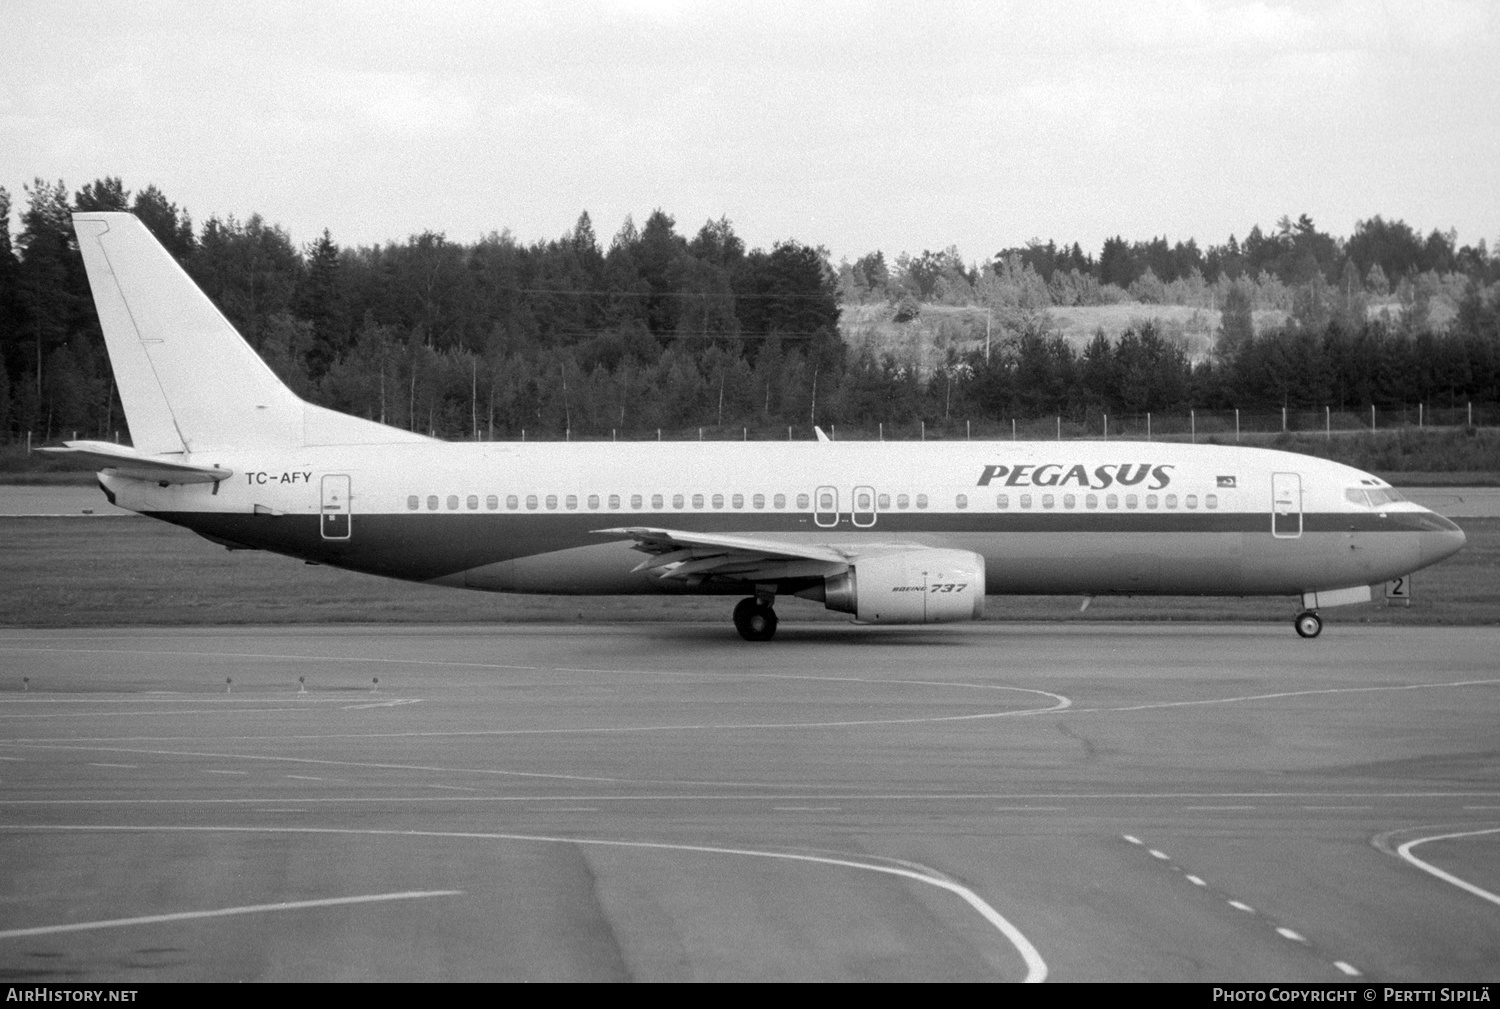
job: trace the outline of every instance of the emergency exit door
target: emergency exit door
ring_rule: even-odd
[[[321,537],[326,540],[348,540],[351,534],[350,489],[350,477],[346,475],[326,475],[322,478],[321,489]]]
[[[1273,502],[1273,536],[1280,538],[1296,538],[1301,536],[1303,523],[1300,479],[1300,475],[1295,473],[1272,473]]]

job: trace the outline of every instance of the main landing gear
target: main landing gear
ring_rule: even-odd
[[[737,604],[733,612],[733,621],[737,631],[746,641],[768,641],[774,636],[778,623],[778,619],[771,604],[752,597],[743,600]]]
[[[1316,638],[1322,631],[1322,620],[1316,612],[1307,610],[1296,615],[1294,619],[1294,626],[1298,635],[1305,639]]]

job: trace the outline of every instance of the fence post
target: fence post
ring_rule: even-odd
[[[920,421],[921,427],[921,440],[925,443],[925,419]]]
[[[1371,431],[1373,434],[1376,429],[1376,407],[1372,402],[1370,411],[1371,415]]]
[[[1327,440],[1331,440],[1331,407],[1325,405],[1325,437]]]
[[[1467,422],[1467,426],[1473,428],[1472,401],[1469,401],[1467,405],[1467,414],[1468,418]]]
[[[1424,404],[1419,402],[1419,421],[1418,425],[1419,429],[1423,426],[1424,412]]]
[[[1191,443],[1196,444],[1196,425],[1195,410],[1190,410],[1190,431]]]
[[[1150,410],[1147,413],[1147,436],[1148,444],[1152,439],[1152,419]]]
[[[883,422],[879,422],[878,426],[879,436],[879,441],[883,442]]]
[[[1238,408],[1235,408],[1235,420],[1236,442],[1240,442],[1240,412]]]
[[[1282,409],[1282,432],[1287,432],[1287,407],[1284,405]]]
[[[1107,414],[1103,414],[1103,436],[1104,440],[1108,440],[1108,418]]]
[[[1057,417],[1057,439],[1060,443],[1061,437],[1061,433],[1060,414]]]
[[[971,420],[966,420],[966,440],[971,440]]]
[[[1013,442],[1017,440],[1017,433],[1016,420],[1014,417],[1012,421],[1013,435]]]

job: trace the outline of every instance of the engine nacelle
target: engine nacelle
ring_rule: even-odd
[[[947,549],[913,549],[908,551],[857,558],[846,573],[824,580],[824,602],[828,609],[851,613],[862,623],[917,624],[972,620],[982,617],[985,591],[985,563],[983,557],[973,552]]]

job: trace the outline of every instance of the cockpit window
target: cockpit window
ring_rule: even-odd
[[[1366,488],[1347,488],[1345,494],[1346,499],[1353,504],[1371,507],[1378,507],[1389,502],[1403,502],[1407,500],[1402,494],[1392,488]]]

